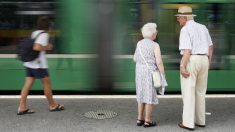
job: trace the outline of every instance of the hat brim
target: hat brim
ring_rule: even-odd
[[[176,16],[198,16],[194,14],[175,14],[177,15],[173,15]]]

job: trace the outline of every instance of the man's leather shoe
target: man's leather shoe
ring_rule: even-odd
[[[202,127],[206,127],[206,125],[200,125],[195,123],[195,126]]]
[[[181,121],[178,125],[180,127],[187,130],[193,131],[194,129],[195,128],[190,128],[183,125]]]

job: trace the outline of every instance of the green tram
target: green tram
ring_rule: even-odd
[[[50,76],[52,81],[53,90],[61,92],[96,94],[102,94],[135,93],[135,64],[132,59],[137,41],[141,39],[140,29],[143,24],[147,22],[156,22],[158,26],[158,36],[156,41],[160,44],[169,86],[166,93],[176,93],[180,92],[179,70],[179,63],[180,57],[178,49],[178,40],[180,28],[174,15],[177,11],[178,7],[185,4],[192,6],[194,12],[197,16],[195,20],[206,25],[209,28],[215,48],[211,71],[209,73],[208,92],[235,92],[235,11],[235,0],[37,0],[6,0],[0,2],[0,90],[3,94],[6,91],[17,91],[21,90],[24,80],[24,70],[21,62],[16,57],[15,50],[16,46],[20,40],[30,35],[34,28],[36,22],[36,18],[40,15],[48,15],[51,19],[51,27],[50,32],[51,40],[54,44],[54,50],[48,53],[48,59]],[[43,89],[39,81],[34,84],[32,90],[39,91]]]

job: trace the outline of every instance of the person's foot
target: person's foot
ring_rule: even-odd
[[[150,122],[146,122],[145,120],[144,126],[145,128],[150,127],[156,126],[156,122],[152,121]]]
[[[145,121],[143,120],[141,120],[137,119],[137,126],[142,126],[143,125]]]
[[[65,110],[65,109],[64,105],[60,104],[57,104],[57,106],[53,108],[50,108],[49,111],[52,112]]]
[[[179,127],[187,130],[193,131],[194,129],[195,128],[190,128],[183,125],[181,121],[178,125]]]
[[[26,109],[24,110],[18,110],[17,115],[31,114],[35,113],[35,111],[31,109]]]

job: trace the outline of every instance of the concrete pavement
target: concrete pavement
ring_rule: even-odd
[[[10,96],[0,98],[0,132],[181,132],[188,131],[178,127],[177,124],[181,119],[182,107],[182,100],[178,97],[173,97],[167,98],[168,95],[159,98],[159,105],[154,106],[153,119],[157,121],[158,125],[159,126],[150,128],[138,127],[136,125],[137,103],[134,95],[129,98],[121,98],[126,96],[119,95],[118,98],[101,98],[106,96],[96,96],[99,98],[56,98],[57,101],[65,105],[66,109],[65,111],[57,112],[49,112],[45,98],[36,98],[39,96],[31,96],[28,100],[29,107],[35,110],[36,114],[18,116],[16,114],[19,100],[18,97],[14,98]],[[204,128],[195,127],[195,131],[202,132],[233,132],[235,129],[235,97],[219,97],[221,98],[211,97],[207,99],[207,112],[211,112],[211,115],[207,115],[207,126]],[[96,119],[91,119],[84,116],[85,113],[89,111],[95,111],[97,110],[109,110],[117,113],[118,115],[113,118],[100,120]]]

